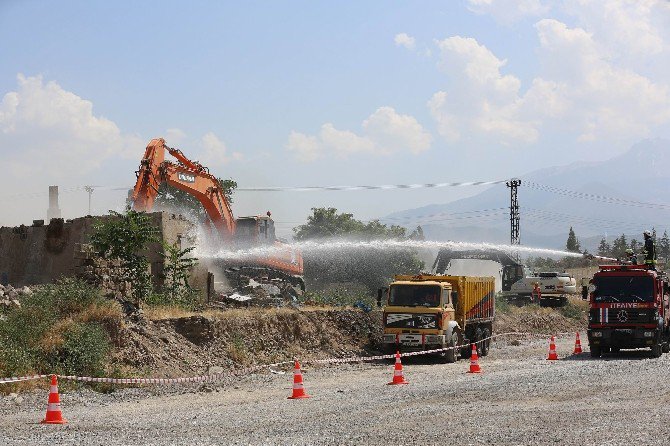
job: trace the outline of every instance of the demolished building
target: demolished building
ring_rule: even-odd
[[[127,286],[115,276],[115,270],[121,265],[100,258],[88,245],[95,221],[109,216],[95,217],[87,216],[65,221],[61,218],[52,218],[47,225],[43,220],[35,220],[31,226],[0,227],[0,283],[4,285],[11,284],[18,287],[52,283],[63,277],[79,277],[100,286],[105,294],[111,297],[119,297],[127,291]],[[148,214],[162,241],[169,244],[186,243],[187,236],[193,229],[193,224],[182,216],[165,212],[155,212]],[[213,290],[213,277],[205,265],[199,264],[192,269],[190,276],[190,285],[197,290],[203,300],[208,299]],[[159,288],[163,285],[164,253],[163,243],[152,243],[146,253],[149,260],[154,287]]]

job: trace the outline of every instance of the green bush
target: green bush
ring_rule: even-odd
[[[63,346],[51,353],[50,363],[51,369],[63,374],[70,374],[88,376],[103,376],[107,355],[110,350],[109,336],[98,323],[78,323],[70,327],[65,333]]]
[[[12,309],[5,314],[5,319],[0,322],[0,376],[15,376],[36,373],[90,374],[100,374],[103,370],[111,344],[106,328],[111,328],[110,319],[120,314],[111,307],[112,303],[105,300],[97,290],[83,282],[71,279],[65,279],[57,283],[41,287],[29,295],[24,295],[21,300],[21,307]]]

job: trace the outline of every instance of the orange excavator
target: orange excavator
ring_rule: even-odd
[[[166,183],[195,197],[203,205],[215,233],[221,248],[231,250],[246,249],[265,246],[273,247],[271,255],[227,263],[227,273],[234,278],[246,277],[261,280],[280,280],[304,291],[303,268],[302,254],[276,239],[274,224],[269,211],[266,216],[256,216],[235,218],[229,203],[217,178],[205,167],[198,162],[190,160],[180,150],[166,146],[165,139],[159,138],[150,140],[136,175],[137,179],[132,196],[132,208],[137,211],[151,211],[161,184]],[[164,160],[166,151],[175,158],[176,162]]]

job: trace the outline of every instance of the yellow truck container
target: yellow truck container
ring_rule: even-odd
[[[481,341],[491,336],[495,314],[495,278],[489,277],[450,276],[419,275],[415,276],[397,275],[388,289],[379,291],[379,300],[380,306],[385,297],[383,312],[384,328],[383,341],[386,352],[429,350],[451,346],[468,345],[460,351],[450,350],[440,354],[445,362],[455,362],[459,355],[468,358],[471,353],[469,343],[477,343],[479,354],[485,357],[488,353],[490,340]]]

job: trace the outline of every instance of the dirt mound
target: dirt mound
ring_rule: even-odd
[[[578,299],[570,298],[567,306],[560,308],[542,308],[536,305],[517,307],[512,306],[496,313],[496,320],[494,324],[494,331],[500,333],[517,331],[544,334],[553,334],[562,332],[581,331],[586,330],[588,313],[588,304]]]
[[[377,311],[367,313],[357,309],[323,309],[305,310],[286,308],[275,309],[247,308],[176,317],[167,317],[127,324],[116,344],[120,346],[114,354],[114,362],[119,368],[154,376],[181,376],[203,374],[216,368],[228,370],[259,364],[287,361],[297,357],[303,360],[373,354],[378,354],[382,329],[382,313]],[[586,306],[580,301],[571,301],[568,306],[560,309],[541,308],[537,306],[507,307],[498,310],[494,328],[497,333],[514,331],[546,334],[582,330],[586,327]]]
[[[379,342],[381,333],[381,314],[377,312],[366,313],[359,310],[317,310],[303,311],[292,309],[264,309],[257,308],[232,310],[204,315],[143,321],[133,325],[128,325],[120,337],[120,347],[114,355],[114,363],[123,368],[128,367],[155,376],[180,376],[206,373],[211,367],[222,367],[227,370],[257,364],[285,361],[298,357],[304,360],[327,357],[337,357],[370,353]]]

